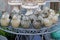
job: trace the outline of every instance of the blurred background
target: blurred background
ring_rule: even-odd
[[[48,7],[57,11],[60,10],[60,1],[59,3],[60,0],[46,0],[49,1],[45,4],[47,5],[44,5],[44,7]],[[11,6],[8,5],[8,0],[0,0],[0,10],[5,10],[9,12],[12,10]],[[48,2],[50,1],[52,1],[52,2]]]
[[[48,7],[54,10],[55,10],[55,11],[60,13],[60,1],[59,3],[60,0],[52,0],[54,1],[50,0],[46,0],[48,1],[46,4],[46,6],[45,4],[43,8]],[[11,7],[12,6],[8,5],[8,0],[0,0],[0,11],[0,15],[2,12],[1,11],[4,10],[8,11],[6,12],[11,12],[12,8],[13,8],[13,5],[11,9]],[[9,35],[10,34],[5,32],[1,30],[0,31],[0,35],[2,35],[8,38],[8,40],[14,40],[16,35],[11,34]],[[53,2],[50,2],[51,1]]]

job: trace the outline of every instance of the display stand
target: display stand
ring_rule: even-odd
[[[33,28],[33,29],[28,28],[30,29],[18,28],[12,28],[11,26],[3,28],[4,27],[0,27],[0,30],[2,30],[9,33],[14,34],[16,34],[16,36],[15,40],[22,40],[22,36],[20,35],[25,35],[26,40],[33,40],[35,34],[36,35],[42,35],[42,40],[43,40],[43,36],[46,34],[47,34],[57,31],[57,30],[50,31],[51,28],[54,28],[54,25],[55,27],[58,23],[59,24],[60,21],[59,21],[55,24],[50,27],[50,28],[44,27],[46,28],[36,29]],[[8,2],[9,5],[21,5],[23,9],[24,8],[25,8],[29,11],[26,11],[31,13],[26,15],[31,15],[32,14],[32,10],[37,8],[41,5],[44,5],[46,3],[39,3],[38,5],[34,6],[26,6],[21,4],[23,3],[18,2],[20,3],[12,3]],[[58,28],[58,30],[59,30],[59,29]],[[32,38],[31,39],[31,37],[32,37]]]

